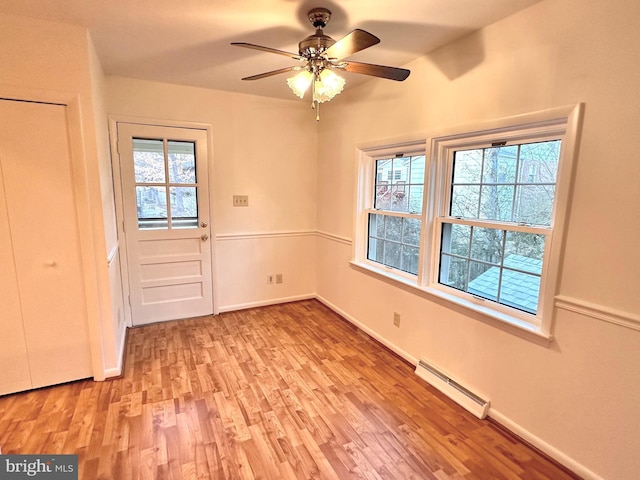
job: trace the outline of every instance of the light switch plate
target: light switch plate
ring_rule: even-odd
[[[233,204],[234,208],[239,206],[244,207],[248,206],[248,195],[233,195]]]

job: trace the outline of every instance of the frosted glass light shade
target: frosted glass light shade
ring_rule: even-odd
[[[303,98],[306,91],[309,87],[313,79],[313,74],[307,70],[303,70],[293,77],[287,79],[287,82],[292,91],[300,98]]]
[[[331,100],[333,98],[342,91],[346,82],[343,78],[335,74],[332,70],[325,68],[322,71],[316,79],[314,87],[314,101],[320,103]]]

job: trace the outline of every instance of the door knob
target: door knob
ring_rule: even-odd
[[[200,235],[202,236],[200,237],[202,241],[204,241],[208,240],[209,237],[208,234],[202,234],[204,235]]]
[[[206,228],[208,225],[209,224],[205,221],[202,221],[204,222],[200,222],[202,223],[200,224],[202,228]]]

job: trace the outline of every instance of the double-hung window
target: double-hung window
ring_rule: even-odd
[[[420,242],[423,220],[424,177],[425,159],[424,146],[405,146],[408,150],[402,152],[390,150],[376,152],[376,156],[368,163],[369,187],[369,194],[365,201],[366,233],[366,261],[383,268],[396,271],[399,275],[413,277],[417,275],[419,266]]]
[[[440,205],[441,211],[436,220],[436,230],[438,234],[438,283],[482,300],[486,300],[534,315],[538,312],[539,297],[547,240],[553,233],[551,226],[558,166],[562,140],[553,136],[545,139],[525,143],[521,141],[500,145],[452,148],[445,164],[447,171],[443,180],[445,187],[444,198]]]
[[[545,336],[550,334],[552,310],[558,277],[564,223],[566,216],[581,106],[569,107],[493,122],[490,128],[477,128],[432,138],[429,153],[425,152],[426,141],[361,150],[359,169],[359,200],[353,263],[409,285],[423,292],[451,302],[487,316]]]

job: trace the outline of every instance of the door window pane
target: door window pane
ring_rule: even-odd
[[[162,140],[157,140],[141,139],[133,138],[133,154],[135,178],[136,183],[165,183],[165,177],[164,149]]]
[[[198,216],[195,147],[194,142],[159,139],[147,139],[133,138],[134,171],[139,229],[198,228]]]
[[[198,219],[197,212],[197,196],[195,187],[170,187],[171,217],[173,228],[197,228]]]
[[[136,186],[136,197],[137,207],[138,225],[140,229],[167,228],[168,224],[167,217],[166,187],[154,186]]]
[[[168,141],[168,157],[169,179],[169,183],[192,184],[196,183],[195,158],[195,144],[192,142]]]

